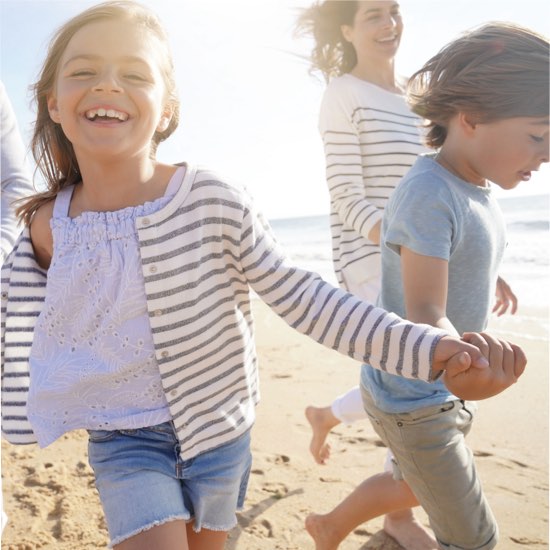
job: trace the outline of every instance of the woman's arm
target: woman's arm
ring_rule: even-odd
[[[344,97],[345,90],[332,88],[327,90],[321,107],[320,120],[320,128],[324,147],[327,183],[333,209],[337,212],[340,220],[347,228],[353,228],[356,233],[378,245],[379,243],[379,232],[382,216],[382,212],[379,208],[366,198],[363,177],[363,171],[365,159],[362,159],[359,130],[352,120],[352,107],[347,104],[348,97]]]

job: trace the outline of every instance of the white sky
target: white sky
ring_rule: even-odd
[[[246,183],[268,218],[323,214],[328,212],[328,196],[324,179],[324,163],[320,138],[317,131],[317,115],[324,84],[308,74],[308,64],[298,56],[309,54],[309,44],[292,36],[297,9],[310,5],[310,0],[144,0],[160,17],[168,31],[175,60],[182,111],[180,127],[159,149],[159,159],[168,162],[188,161],[201,164]],[[410,74],[441,47],[462,31],[490,20],[514,21],[550,36],[550,3],[540,0],[401,0],[405,31],[397,61],[400,73]],[[51,33],[69,18],[97,2],[85,0],[0,0],[1,76],[15,108],[24,138],[28,142],[33,117],[28,86],[36,79]],[[548,193],[550,171],[547,166],[529,182],[506,194]]]

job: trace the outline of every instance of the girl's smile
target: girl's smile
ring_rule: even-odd
[[[85,112],[85,116],[89,121],[108,122],[117,121],[124,122],[128,120],[129,116],[128,114],[107,106],[108,107],[104,107],[94,108],[89,110]]]
[[[54,89],[47,100],[51,118],[62,126],[63,131],[72,144],[80,164],[83,159],[114,157],[120,154],[122,159],[137,156],[149,157],[154,133],[165,129],[170,119],[170,112],[166,105],[166,87],[162,76],[163,49],[156,37],[122,21],[102,21],[88,24],[75,33],[69,42],[62,57]]]

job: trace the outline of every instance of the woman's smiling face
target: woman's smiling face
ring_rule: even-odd
[[[354,46],[359,61],[365,57],[393,58],[396,54],[400,43],[403,27],[399,3],[392,0],[367,0],[358,2],[358,8],[355,15],[353,26],[343,25],[341,30],[345,39]]]

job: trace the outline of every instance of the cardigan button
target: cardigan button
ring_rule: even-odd
[[[174,397],[178,395],[178,391],[175,389],[171,391],[170,394],[170,395]]]
[[[144,218],[142,221],[142,225],[145,226],[149,226],[150,224],[150,219],[148,218]]]
[[[6,300],[8,297],[8,293],[4,291],[4,292],[1,293],[1,298],[2,300]]]
[[[161,352],[161,357],[163,358],[167,358],[169,356],[169,352],[165,350]]]
[[[156,309],[158,310],[154,310],[153,315],[157,317],[162,315],[162,310],[160,309]]]
[[[149,267],[149,272],[152,273],[156,273],[157,271],[157,267],[154,265],[153,265]]]

